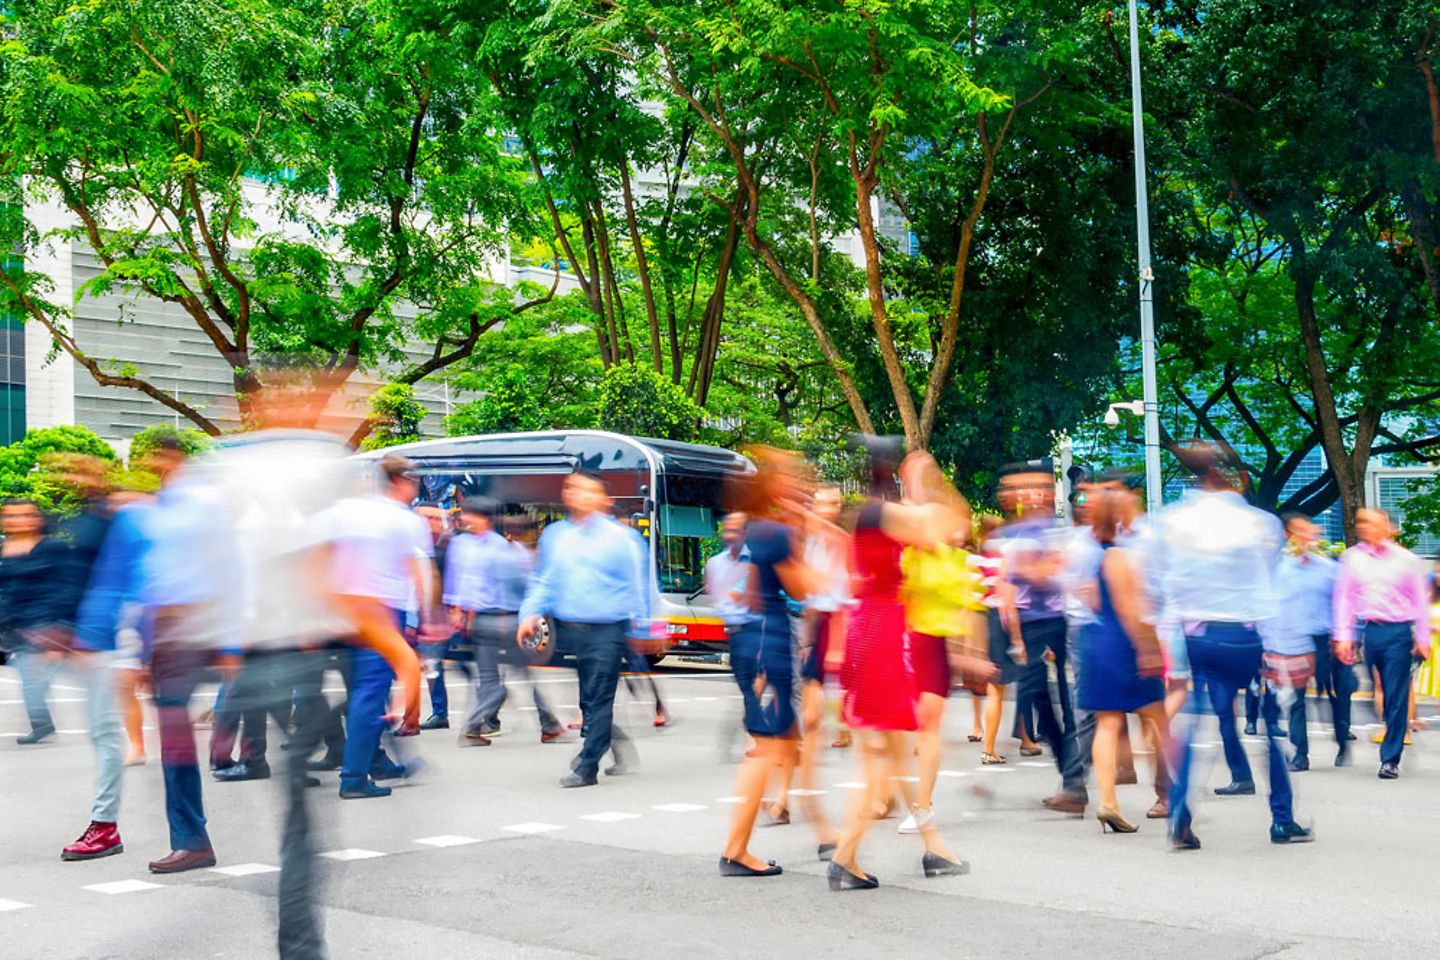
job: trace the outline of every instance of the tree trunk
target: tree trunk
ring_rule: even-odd
[[[691,379],[691,396],[699,406],[703,407],[708,399],[708,392],[713,376],[719,345],[729,276],[733,268],[734,258],[738,248],[739,236],[738,217],[733,215],[728,226],[725,241],[717,267],[715,286],[702,314],[701,335]]]
[[[597,242],[594,222],[587,210],[582,219],[582,234],[588,260],[591,282],[586,292],[592,310],[600,321],[600,327],[597,331],[600,341],[602,365],[607,368],[617,361],[620,354],[618,337],[613,314],[606,306],[605,287],[597,254]]]
[[[1335,478],[1340,500],[1346,542],[1351,545],[1356,541],[1355,526],[1356,513],[1364,504],[1364,477],[1369,457],[1368,442],[1363,451],[1358,447],[1353,454],[1347,451],[1327,368],[1314,301],[1315,280],[1301,243],[1292,240],[1292,257],[1291,272],[1295,288],[1294,297],[1301,328],[1306,363],[1315,410],[1327,463]]]
[[[624,160],[620,166],[622,188],[626,217],[640,281],[647,317],[653,366],[657,374],[663,375],[664,369],[660,339],[660,330],[646,254],[636,218],[628,160]]]
[[[913,397],[896,349],[887,310],[873,215],[874,181],[860,169],[857,155],[852,147],[850,163],[855,184],[859,234],[865,260],[866,283],[872,323],[880,349],[882,362],[901,418],[907,445],[912,450],[923,450],[928,439],[922,435]]]

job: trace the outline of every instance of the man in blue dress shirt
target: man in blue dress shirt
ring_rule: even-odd
[[[539,540],[539,567],[522,603],[516,641],[522,644],[537,632],[543,615],[554,618],[558,644],[576,652],[581,707],[584,717],[584,743],[569,772],[560,782],[564,788],[596,785],[600,762],[613,747],[618,762],[606,770],[607,775],[623,774],[629,767],[622,751],[630,742],[613,720],[613,705],[631,623],[648,623],[650,605],[645,544],[638,534],[609,517],[610,499],[601,481],[579,472],[566,478],[561,494],[568,518],[548,525]]]
[[[1288,546],[1276,569],[1277,617],[1266,646],[1267,650],[1284,657],[1313,656],[1317,675],[1323,666],[1330,693],[1338,751],[1337,766],[1348,762],[1350,698],[1357,684],[1352,667],[1331,654],[1333,596],[1339,564],[1317,552],[1320,528],[1303,514],[1293,513],[1284,517]],[[1309,750],[1306,708],[1306,684],[1297,682],[1289,708],[1288,727],[1295,754],[1289,764],[1292,771],[1309,770]]]
[[[1184,630],[1196,689],[1197,710],[1212,708],[1219,721],[1232,783],[1215,791],[1223,796],[1255,793],[1248,760],[1236,736],[1234,708],[1237,694],[1259,670],[1264,656],[1261,632],[1271,630],[1275,616],[1274,571],[1284,539],[1280,520],[1249,505],[1227,475],[1230,461],[1211,445],[1197,444],[1175,452],[1202,482],[1202,488],[1157,516],[1157,540],[1149,557],[1161,596],[1157,632]],[[1272,843],[1306,842],[1313,839],[1312,831],[1296,823],[1286,761],[1277,737],[1273,700],[1266,707]],[[1170,839],[1174,848],[1192,850],[1201,846],[1191,828],[1191,810],[1188,796],[1196,721],[1181,740],[1170,805]]]

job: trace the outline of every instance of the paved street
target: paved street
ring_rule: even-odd
[[[1313,734],[1315,770],[1297,776],[1298,812],[1317,827],[1313,846],[1271,848],[1264,797],[1203,801],[1195,826],[1206,847],[1196,855],[1170,853],[1160,823],[1144,821],[1136,836],[1102,835],[1096,821],[1061,818],[1037,806],[1057,781],[1049,761],[1022,762],[1010,743],[1008,768],[981,768],[978,745],[966,743],[970,704],[953,701],[937,811],[943,832],[974,869],[966,878],[923,879],[918,838],[895,836],[895,820],[876,826],[861,855],[884,886],[874,893],[829,894],[807,825],[757,829],[753,850],[784,865],[787,874],[774,880],[721,879],[716,872],[738,753],[738,701],[728,676],[681,665],[661,677],[677,723],[653,732],[645,705],[620,697],[644,764],[637,774],[573,792],[557,788],[572,747],[539,744],[533,713],[508,708],[505,733],[492,747],[461,749],[452,731],[427,733],[418,742],[430,768],[387,800],[339,801],[333,773],[313,795],[321,823],[326,928],[333,957],[622,958],[823,957],[835,960],[920,957],[1355,958],[1432,956],[1440,931],[1433,893],[1440,835],[1440,723],[1406,752],[1402,780],[1385,784],[1375,779],[1375,750],[1362,727],[1356,767],[1333,769],[1327,728]],[[121,825],[126,853],[93,863],[61,863],[58,850],[85,826],[92,761],[77,692],[56,688],[59,740],[24,749],[12,741],[25,727],[14,671],[0,669],[0,952],[6,959],[273,957],[279,794],[277,783],[207,784],[205,797],[219,868],[153,879],[144,864],[168,851],[157,740],[149,730],[150,764],[128,770]],[[821,785],[834,813],[856,776],[850,751],[830,751]],[[1151,800],[1147,786],[1121,787],[1123,811],[1138,819]],[[547,670],[547,687],[558,704],[575,703],[572,677]],[[1216,746],[1203,773],[1212,787],[1226,779]]]

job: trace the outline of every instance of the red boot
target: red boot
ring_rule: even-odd
[[[113,823],[92,822],[81,837],[62,851],[62,860],[73,861],[94,859],[121,853],[124,849],[118,830],[118,825]]]

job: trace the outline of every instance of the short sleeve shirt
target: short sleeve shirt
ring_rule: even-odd
[[[755,570],[762,614],[766,616],[785,616],[788,608],[782,595],[782,586],[775,568],[791,557],[791,537],[789,527],[773,521],[757,520],[751,522],[747,530],[746,545],[750,554],[750,562]]]

